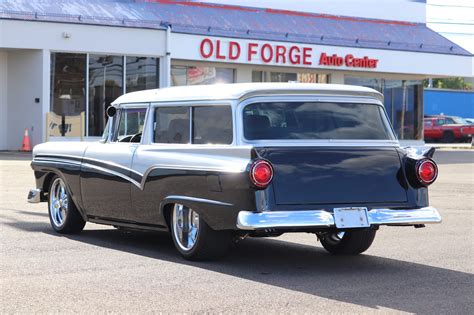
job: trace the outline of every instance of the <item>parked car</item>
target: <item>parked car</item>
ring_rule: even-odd
[[[474,118],[465,118],[465,120],[468,124],[473,125],[474,125]]]
[[[32,164],[37,187],[29,192],[29,202],[48,202],[49,216],[52,227],[57,233],[79,233],[87,221],[124,228],[170,231],[177,250],[187,259],[211,259],[224,255],[230,243],[248,237],[277,236],[287,232],[306,232],[315,234],[326,250],[335,254],[358,254],[369,249],[380,225],[423,227],[425,223],[441,223],[439,212],[428,204],[428,186],[437,179],[438,169],[432,158],[434,149],[423,151],[400,147],[385,113],[381,94],[371,89],[353,86],[306,84],[258,84],[177,87],[130,93],[119,97],[107,111],[110,116],[102,140],[95,143],[76,142],[44,143],[34,147]]]
[[[426,116],[424,119],[424,136],[425,140],[430,141],[438,141],[446,143],[461,142],[470,142],[474,133],[474,126],[471,125],[466,121],[460,117],[452,116],[436,115],[438,116]]]

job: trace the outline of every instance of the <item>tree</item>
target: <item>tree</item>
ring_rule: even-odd
[[[432,80],[433,84],[433,88],[447,89],[468,90],[472,89],[473,88],[471,83],[469,83],[465,82],[464,78],[460,77],[456,77],[452,78],[434,79]],[[424,80],[424,86],[427,87],[429,86],[429,80]]]

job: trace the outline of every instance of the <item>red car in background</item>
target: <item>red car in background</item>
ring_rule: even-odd
[[[460,117],[439,115],[440,116],[428,116],[424,118],[424,137],[426,141],[438,141],[447,143],[458,142],[468,142],[472,141],[472,137],[474,134],[474,125],[470,125],[470,124]]]

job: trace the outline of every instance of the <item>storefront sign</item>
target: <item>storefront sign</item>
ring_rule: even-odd
[[[203,59],[213,59],[225,61],[234,61],[239,60],[242,56],[248,63],[257,62],[262,62],[268,64],[274,64],[294,66],[311,66],[315,65],[336,67],[361,68],[373,69],[377,68],[378,60],[367,56],[360,57],[349,54],[342,56],[335,54],[329,55],[324,52],[317,54],[313,51],[313,48],[308,46],[292,45],[291,46],[266,43],[248,42],[244,44],[234,41],[225,42],[217,39],[204,38],[200,44],[200,54]]]
[[[82,111],[80,115],[72,116],[64,116],[64,118],[60,115],[58,115],[53,112],[48,112],[46,116],[47,138],[52,137],[56,137],[63,136],[70,137],[81,137],[82,139],[84,133],[83,130],[85,123],[85,113]]]

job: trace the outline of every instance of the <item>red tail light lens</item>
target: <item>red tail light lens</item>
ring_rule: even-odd
[[[268,161],[264,160],[255,160],[251,166],[249,175],[252,182],[256,187],[261,188],[266,188],[272,180],[273,176],[273,167]]]
[[[438,169],[436,163],[433,161],[429,159],[423,159],[418,162],[416,168],[416,174],[419,181],[424,185],[429,185],[435,181],[437,177],[438,173]]]

